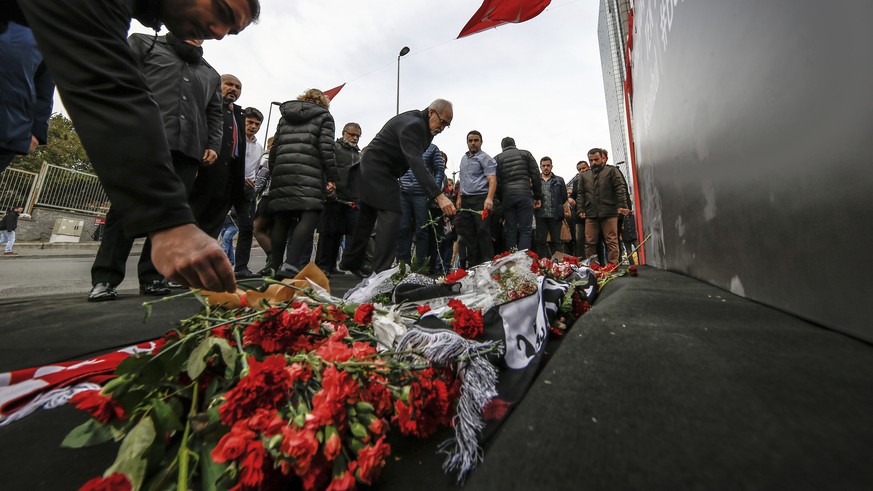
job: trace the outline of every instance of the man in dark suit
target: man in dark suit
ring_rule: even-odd
[[[142,34],[133,34],[128,38],[131,49],[138,61],[155,100],[161,111],[175,173],[181,179],[187,195],[191,190],[200,165],[211,165],[215,160],[222,141],[222,129],[220,77],[213,67],[202,58],[201,40],[182,41],[170,34],[156,38]],[[133,244],[133,239],[125,235],[114,203],[108,213],[100,246],[91,269],[92,289],[88,297],[89,302],[117,299],[116,287],[124,280],[127,260]],[[137,268],[141,294],[163,296],[170,292],[167,284],[151,260],[151,241],[147,239],[139,259]]]
[[[359,183],[361,210],[352,239],[351,245],[345,249],[340,268],[351,272],[361,278],[368,272],[362,270],[368,241],[378,219],[380,232],[376,237],[373,271],[380,272],[390,268],[396,256],[401,214],[399,178],[411,169],[427,197],[435,200],[445,214],[451,216],[455,214],[455,207],[443,193],[426,167],[422,156],[434,137],[449,126],[453,118],[453,108],[449,101],[437,99],[425,110],[413,110],[402,113],[389,120],[363,152],[360,168],[362,178]]]
[[[149,236],[152,241],[152,259],[163,276],[183,284],[215,290],[235,291],[236,284],[231,266],[217,242],[197,229],[182,182],[175,173],[159,109],[152,99],[147,85],[126,41],[131,19],[135,18],[148,27],[157,28],[163,24],[180,39],[220,39],[229,34],[237,34],[259,17],[259,0],[226,0],[218,3],[193,0],[14,0],[4,2],[0,12],[0,28],[10,20],[30,27],[93,166],[114,206],[118,209],[125,233],[132,237]]]
[[[224,120],[222,142],[218,158],[214,165],[202,167],[195,181],[191,196],[191,205],[198,224],[202,230],[214,238],[218,237],[227,214],[233,204],[242,201],[244,182],[246,149],[245,116],[243,109],[235,103],[241,94],[241,83],[236,76],[228,74],[221,75],[222,111]],[[238,214],[245,214],[247,210],[237,210]]]

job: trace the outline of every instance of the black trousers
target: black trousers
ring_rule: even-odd
[[[319,240],[316,255],[316,263],[321,269],[330,273],[336,269],[340,243],[343,236],[353,233],[358,217],[358,210],[343,203],[335,202],[326,202],[319,225]]]
[[[560,239],[560,233],[563,221],[563,217],[552,218],[536,217],[536,252],[539,256],[549,258],[556,252],[564,252],[562,243]]]
[[[254,188],[245,187],[241,197],[233,202],[232,205],[236,209],[238,219],[237,224],[239,229],[235,254],[235,270],[247,269],[250,258],[253,240],[253,224],[255,216],[256,206],[256,198],[257,194]]]
[[[286,242],[291,234],[287,249],[287,256],[284,262],[297,268],[301,263],[301,257],[307,249],[311,256],[311,242],[321,214],[321,210],[308,210],[306,211],[286,211],[273,213],[273,226],[271,232],[271,242],[273,250],[271,257],[271,268],[278,270],[282,263],[282,256],[280,252],[286,250]]]
[[[401,212],[378,209],[362,202],[358,219],[352,238],[351,244],[346,246],[341,263],[343,269],[361,269],[364,265],[367,253],[367,247],[372,233],[378,220],[379,232],[376,236],[372,264],[373,272],[380,272],[391,268],[396,257],[401,219]]]
[[[118,213],[114,207],[110,207],[106,217],[101,243],[91,269],[92,285],[107,282],[116,288],[125,278],[126,263],[135,240],[125,235]],[[183,181],[186,193],[190,193],[199,167],[199,160],[186,156],[181,153],[174,151],[171,152],[175,174]],[[162,275],[158,272],[151,260],[151,239],[146,239],[137,266],[138,277],[140,284],[163,279]]]
[[[491,215],[483,219],[480,214],[467,211],[460,212],[456,221],[456,230],[459,236],[459,240],[466,246],[466,267],[472,267],[492,259],[494,252],[492,237]],[[478,211],[483,210],[486,195],[462,195],[461,202],[461,208]]]

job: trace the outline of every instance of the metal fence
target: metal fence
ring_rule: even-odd
[[[8,210],[15,207],[20,206],[24,207],[28,205],[31,198],[33,196],[34,188],[38,178],[38,174],[16,169],[7,169],[0,174],[0,214],[4,214]]]
[[[31,212],[34,206],[66,210],[99,216],[105,215],[109,208],[110,202],[96,175],[81,172],[43,163],[39,174],[13,169],[7,169],[0,176],[0,208],[4,211],[14,206],[25,206],[27,212]]]

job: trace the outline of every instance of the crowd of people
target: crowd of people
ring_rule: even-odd
[[[388,269],[398,261],[412,263],[436,275],[482,263],[500,251],[531,248],[545,257],[560,251],[593,257],[602,238],[601,262],[618,263],[620,222],[632,212],[626,182],[617,167],[606,165],[607,152],[593,148],[569,184],[554,173],[550,157],[537,160],[508,137],[501,142],[503,151],[493,158],[481,150],[484,136],[474,129],[465,136],[469,151],[460,157],[460,176],[446,176],[447,157],[432,140],[452,123],[454,108],[448,100],[436,99],[425,109],[404,112],[390,119],[363,150],[357,147],[363,129],[355,122],[345,123],[338,138],[328,96],[314,88],[280,105],[281,119],[265,150],[256,136],[264,119],[259,109],[237,105],[244,88],[239,76],[218,73],[204,58],[201,41],[238,33],[259,17],[258,0],[231,0],[218,4],[191,0],[67,0],[16,0],[0,16],[0,34],[13,33],[30,47],[22,61],[21,80],[4,77],[4,83],[33,98],[38,78],[50,73],[113,205],[107,215],[102,241],[93,265],[90,302],[116,299],[134,237],[148,237],[137,266],[141,294],[166,295],[172,287],[188,286],[231,292],[239,279],[261,276],[292,277],[311,259],[330,276],[347,272],[360,277]],[[44,107],[34,99],[19,111],[15,146],[5,153],[26,153],[43,142]],[[167,35],[125,35],[131,18],[156,29],[165,24]],[[254,239],[268,255],[262,269],[249,264]]]

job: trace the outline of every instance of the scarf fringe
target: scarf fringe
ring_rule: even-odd
[[[40,408],[51,409],[62,406],[67,404],[74,395],[80,392],[95,390],[101,390],[102,386],[92,383],[82,383],[72,386],[59,388],[39,395],[10,414],[4,415],[0,415],[0,427],[5,426],[28,416]]]
[[[457,474],[457,484],[463,484],[467,476],[484,458],[484,453],[479,444],[479,436],[485,425],[483,414],[483,409],[497,394],[496,386],[498,377],[497,369],[484,356],[501,343],[497,341],[478,342],[467,340],[453,331],[442,329],[431,329],[416,327],[406,332],[398,343],[398,351],[415,350],[434,365],[443,366],[454,360],[461,359],[466,360],[458,366],[458,372],[461,378],[461,395],[453,422],[455,436],[439,444],[439,452],[447,456],[442,467],[445,472],[453,472]]]

